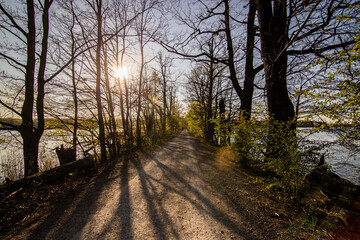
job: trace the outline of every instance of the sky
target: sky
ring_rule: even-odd
[[[175,59],[173,63],[172,71],[174,74],[173,78],[178,80],[176,84],[175,84],[178,89],[176,92],[178,99],[182,102],[183,108],[186,104],[186,99],[184,87],[184,83],[186,80],[186,74],[190,71],[191,67],[190,61],[185,60]],[[155,54],[160,51],[166,52],[162,47],[155,43],[150,43],[146,46],[145,53],[146,57],[146,61],[150,61],[148,65],[149,67],[149,71],[152,71],[152,68],[157,68],[156,62],[153,58]],[[131,56],[127,56],[125,59],[125,63],[131,76],[138,75],[140,58],[139,52],[132,51]],[[6,0],[0,0],[0,3],[7,9],[11,11],[15,11],[20,12],[25,9],[19,0],[12,1]],[[4,61],[0,61],[0,73],[5,71],[8,73],[13,74],[17,77],[24,78],[24,74],[18,71],[11,67]],[[0,32],[0,36],[3,40],[0,40],[0,45],[4,44],[8,46],[14,42],[18,40],[10,34],[9,34],[4,31]],[[26,56],[17,54],[18,52],[11,53],[0,46],[0,51],[6,54],[16,54],[16,59],[25,63],[26,61]],[[178,31],[180,25],[178,25],[170,16],[166,16],[168,20],[170,19],[169,25],[176,26]],[[0,81],[0,89],[6,90],[4,89],[7,88],[3,85],[3,81]],[[55,3],[52,7],[52,11],[57,11]],[[37,24],[39,26],[41,25],[40,18]],[[25,29],[26,29],[26,26],[21,26]],[[185,1],[180,2],[183,4]],[[50,18],[52,16],[50,13]],[[40,48],[38,44],[38,49]],[[50,67],[49,65],[46,67]]]

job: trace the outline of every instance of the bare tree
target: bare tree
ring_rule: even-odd
[[[256,10],[255,1],[249,1],[249,12],[247,22],[247,43],[245,51],[245,73],[242,87],[238,71],[239,64],[242,58],[239,54],[240,46],[238,45],[234,46],[234,35],[239,39],[239,32],[246,30],[233,29],[235,23],[241,26],[245,26],[245,22],[239,20],[230,13],[230,2],[226,0],[217,1],[212,4],[207,4],[202,1],[198,1],[200,12],[196,14],[195,18],[191,18],[186,14],[178,13],[177,16],[190,30],[185,39],[181,39],[173,43],[173,39],[167,42],[162,39],[157,40],[170,52],[175,53],[186,58],[194,59],[196,61],[204,61],[208,62],[221,63],[228,66],[229,78],[241,102],[241,109],[245,118],[249,120],[251,115],[252,99],[254,84],[255,75],[263,69],[263,65],[253,68],[253,62],[256,28],[254,24]],[[223,42],[222,50],[215,54],[203,48],[205,41],[216,37],[218,43]],[[196,51],[189,50],[188,46],[194,42],[200,45],[193,48],[202,50]]]
[[[169,88],[170,74],[170,70],[172,62],[172,60],[167,56],[166,56],[161,52],[159,52],[157,56],[159,68],[160,68],[159,73],[160,79],[160,85],[162,88],[162,98],[163,102],[162,117],[162,130],[164,135],[166,131],[166,123],[169,112],[168,108],[172,105],[167,103],[168,99],[168,96],[167,96]]]
[[[159,2],[155,0],[140,0],[138,4],[141,12],[139,16],[135,22],[135,28],[137,36],[139,46],[140,54],[140,65],[138,87],[137,106],[136,129],[136,139],[137,147],[141,147],[141,106],[143,97],[142,95],[143,91],[143,87],[144,69],[146,64],[145,53],[145,46],[151,41],[153,37],[159,29],[159,23],[154,23],[154,16],[152,11]],[[154,24],[151,28],[150,24]]]
[[[1,103],[4,107],[21,117],[22,121],[20,126],[13,125],[9,126],[11,129],[19,131],[23,140],[23,150],[25,166],[25,177],[38,172],[38,148],[41,137],[44,131],[44,116],[45,78],[45,74],[48,48],[49,26],[49,10],[53,2],[52,0],[44,0],[39,6],[42,16],[42,27],[41,52],[39,56],[39,65],[36,64],[36,46],[37,40],[36,23],[35,6],[34,1],[28,0],[26,3],[27,15],[25,18],[26,24],[18,23],[24,18],[14,15],[0,3],[0,9],[4,23],[0,28],[15,37],[19,42],[25,46],[26,50],[26,63],[22,63],[11,56],[1,53],[1,57],[7,61],[12,66],[24,73],[25,77],[24,86],[24,100],[21,108],[21,112],[1,100]],[[33,115],[35,100],[34,96],[37,92],[36,102],[37,124],[34,122]],[[35,70],[36,66],[38,67],[37,76],[35,86]],[[28,29],[24,29],[24,24]],[[34,89],[37,85],[37,91]],[[6,125],[6,123],[1,124]]]

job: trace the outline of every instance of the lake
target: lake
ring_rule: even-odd
[[[319,151],[325,155],[325,160],[331,167],[332,171],[341,177],[349,180],[358,185],[360,185],[360,152],[352,151],[345,147],[336,143],[340,136],[335,133],[328,131],[322,131],[309,134],[305,133],[312,129],[308,128],[299,128],[298,130],[300,131],[299,135],[303,136],[313,144],[318,145],[324,145],[324,147]],[[359,147],[360,147],[360,142],[353,143]]]
[[[3,182],[5,177],[9,177],[11,179],[17,179],[23,177],[23,157],[21,139],[20,134],[15,131],[0,131],[0,136],[1,140],[0,147],[0,183]],[[70,132],[62,130],[46,130],[41,140],[39,148],[39,166],[41,170],[46,170],[60,165],[55,149],[63,144],[65,148],[71,147],[72,135]],[[91,142],[94,140],[94,136],[88,132],[79,130],[78,138],[83,142],[86,141]],[[78,146],[77,159],[80,159],[84,157],[79,147]],[[85,149],[90,148],[87,145]],[[93,150],[88,153],[92,154]]]

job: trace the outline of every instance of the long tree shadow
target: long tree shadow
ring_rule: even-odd
[[[52,211],[31,233],[27,239],[65,239],[64,236],[74,236],[80,232],[84,227],[92,216],[96,213],[97,208],[98,210],[97,202],[105,186],[104,182],[107,181],[111,173],[110,169],[112,169],[116,163],[115,161],[108,165],[106,170],[104,171],[97,177],[92,185],[77,193],[64,199],[64,201],[57,203]]]
[[[186,178],[199,179],[198,173],[203,169],[196,170],[191,168],[197,164],[209,164],[209,158],[212,154],[207,147],[196,143],[197,147],[195,153],[188,141],[196,141],[193,137],[184,134],[176,140],[162,146],[159,153],[153,154],[146,154],[142,157],[132,156],[124,160],[118,175],[112,178],[120,180],[120,190],[114,211],[111,216],[96,234],[97,238],[106,238],[110,234],[117,239],[135,239],[133,221],[146,221],[146,219],[131,219],[137,207],[131,202],[131,189],[137,185],[130,185],[130,181],[138,177],[141,189],[142,196],[136,198],[145,201],[146,212],[153,230],[154,238],[159,239],[180,239],[180,229],[175,229],[173,222],[175,219],[164,209],[163,194],[173,193],[181,197],[193,205],[197,212],[204,213],[218,222],[231,231],[247,239],[254,239],[244,226],[241,226],[214,204],[204,195],[196,184],[190,182]],[[66,200],[53,210],[51,214],[40,224],[33,231],[28,239],[62,239],[66,236],[82,237],[82,230],[90,231],[90,237],[93,232],[85,226],[94,218],[101,207],[97,203],[105,188],[111,180],[109,171],[105,171],[95,180],[93,184],[75,196]],[[161,172],[161,178],[145,172],[144,165],[152,162],[151,172]],[[48,225],[53,227],[47,229]],[[201,177],[200,181],[205,181]]]
[[[181,191],[169,185],[150,176],[152,180],[157,182],[162,185],[169,190],[179,195],[194,205],[197,210],[203,212],[207,214],[214,219],[234,232],[248,239],[252,238],[242,226],[238,226],[238,223],[234,222],[229,216],[216,207],[211,201],[202,194],[194,187],[187,181],[173,170],[163,164],[155,158],[151,159],[163,170],[165,174],[167,173],[172,175],[183,187]],[[186,194],[187,192],[191,193],[196,196],[196,199],[200,200],[200,202],[196,201]]]
[[[137,170],[142,190],[146,202],[148,214],[156,234],[156,239],[170,239],[167,232],[168,226],[172,234],[172,239],[179,239],[179,236],[177,232],[174,228],[170,217],[163,208],[160,197],[159,197],[155,187],[150,180],[151,178],[144,169],[140,158],[134,157],[133,160],[134,165]]]
[[[129,164],[129,160],[130,159],[126,158],[121,168],[121,186],[120,201],[119,205],[122,209],[120,216],[121,216],[121,229],[120,233],[121,239],[127,239],[132,240],[133,238],[132,224],[131,217],[131,204],[130,199],[129,178],[129,170],[128,172]]]
[[[146,157],[151,159],[161,170],[163,173],[163,178],[160,180],[148,175],[143,175],[143,183],[143,188],[147,188],[145,182],[153,181],[163,186],[167,191],[174,192],[188,201],[199,211],[205,213],[232,231],[247,239],[251,239],[253,238],[243,226],[239,226],[237,222],[235,222],[225,213],[218,208],[195,187],[178,172],[180,166],[174,166],[170,167],[161,162],[158,157],[147,153]],[[184,158],[190,158],[198,164],[202,163],[205,164],[209,164],[208,160],[214,155],[204,146],[196,144],[199,148],[196,149],[196,157],[186,152],[194,150],[186,146],[188,141],[195,141],[191,136],[183,136],[183,138],[176,143],[165,144],[163,147],[166,151],[165,155],[172,155]],[[191,169],[189,165],[182,165],[182,172],[185,171],[188,177],[192,175],[198,177],[193,169]],[[198,201],[194,200],[190,195],[194,195]],[[172,164],[183,164],[178,161]]]
[[[106,238],[106,234],[110,232],[114,231],[114,227],[118,222],[119,217],[120,219],[120,232],[117,233],[117,239],[131,240],[134,239],[132,221],[132,206],[130,196],[130,188],[129,184],[130,178],[129,170],[130,166],[130,162],[129,158],[125,158],[122,164],[120,171],[120,189],[119,204],[115,212],[112,213],[112,216],[109,224],[103,228],[100,234],[100,238]]]

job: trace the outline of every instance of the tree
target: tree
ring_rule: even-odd
[[[113,94],[111,90],[110,83],[110,78],[108,60],[107,52],[108,50],[104,44],[103,48],[104,58],[104,65],[103,63],[104,69],[105,84],[106,96],[106,100],[108,107],[108,113],[109,123],[108,125],[109,131],[107,139],[109,143],[108,145],[109,147],[110,157],[113,158],[117,156],[120,152],[120,140],[117,131],[116,121],[115,117],[114,108]]]
[[[71,86],[72,95],[74,106],[73,120],[72,139],[72,148],[74,149],[75,159],[77,154],[77,147],[79,139],[78,140],[79,121],[78,123],[79,117],[79,108],[78,89],[77,84],[81,71],[77,76],[76,57],[77,51],[76,47],[79,43],[80,38],[76,37],[77,33],[75,29],[76,29],[76,17],[75,11],[74,0],[70,0],[72,1],[67,1],[61,2],[62,14],[57,19],[57,23],[66,25],[64,27],[67,32],[61,34],[69,34],[69,39],[72,41],[68,42],[70,50],[69,55],[73,60],[69,69],[70,73],[65,68],[63,72],[66,76],[71,78],[71,82],[72,88]],[[61,20],[67,17],[71,18],[71,22],[64,22]],[[65,43],[62,41],[62,46],[57,46],[59,49],[64,48]],[[57,113],[55,118],[59,119],[59,114]],[[55,56],[59,58],[61,56]],[[64,125],[67,126],[66,122]]]
[[[126,42],[129,27],[127,25],[129,18],[128,11],[129,13],[129,2],[124,0],[121,4],[117,1],[113,1],[114,10],[112,18],[114,22],[113,24],[116,30],[122,25],[121,35],[117,34],[114,39],[115,43],[115,50],[114,48],[115,56],[116,68],[121,68],[123,72],[122,77],[118,76],[119,95],[120,99],[120,105],[121,117],[126,147],[129,148],[133,141],[132,139],[129,127],[129,92],[127,86],[127,77],[124,71],[124,58],[126,50],[127,43]],[[125,90],[125,99],[126,105],[124,105],[124,101],[123,86]],[[120,43],[122,47],[120,49]],[[123,83],[122,85],[121,80]]]
[[[261,48],[261,54],[264,65],[268,108],[270,116],[276,121],[283,122],[292,121],[295,115],[294,111],[294,107],[290,99],[288,94],[286,77],[287,63],[287,53],[282,51],[285,47],[287,43],[287,7],[286,0],[280,0],[273,3],[269,1],[257,1],[258,18],[260,30]]]
[[[157,57],[159,68],[160,68],[159,73],[160,78],[159,81],[160,85],[162,88],[162,98],[163,104],[161,122],[163,134],[167,133],[166,132],[166,129],[167,119],[170,112],[171,105],[170,101],[169,104],[167,103],[168,99],[168,93],[170,86],[170,70],[172,63],[172,59],[171,59],[167,56],[166,56],[161,52],[159,52]],[[171,101],[171,96],[170,99]]]
[[[3,101],[0,102],[3,106],[21,118],[22,122],[20,126],[8,125],[11,129],[19,131],[23,140],[23,150],[25,166],[25,177],[38,172],[38,148],[41,137],[44,131],[44,116],[45,78],[45,73],[47,60],[49,29],[49,10],[53,2],[52,0],[45,0],[39,5],[42,15],[42,30],[41,51],[40,55],[36,81],[36,86],[35,84],[36,52],[36,45],[37,41],[35,6],[34,1],[28,0],[26,3],[27,14],[26,21],[27,30],[23,28],[20,22],[20,16],[16,16],[7,10],[0,3],[0,8],[4,22],[1,28],[12,35],[26,47],[26,64],[22,63],[11,56],[1,53],[1,57],[7,61],[12,66],[24,73],[25,77],[23,86],[24,90],[24,100],[20,112]],[[34,122],[33,115],[35,100],[34,94],[37,92],[36,102],[37,124]],[[5,122],[1,125],[7,125]],[[35,92],[35,85],[37,88]],[[18,94],[22,92],[21,90]]]
[[[188,118],[191,122],[190,126],[198,135],[203,137],[209,142],[214,144],[217,142],[215,132],[215,124],[214,120],[219,117],[225,118],[225,96],[231,101],[228,96],[231,96],[229,89],[224,88],[224,77],[222,74],[226,66],[220,64],[216,64],[209,62],[211,63],[203,63],[199,64],[193,68],[190,75],[188,76],[187,85],[188,98],[191,106],[191,114],[189,114]],[[222,101],[222,116],[219,116],[218,106],[220,101]],[[199,132],[196,128],[201,128],[201,135]]]
[[[359,96],[360,90],[360,82],[359,78],[360,72],[359,64],[360,58],[360,35],[357,33],[353,35],[354,44],[327,55],[323,58],[319,58],[315,61],[314,65],[323,69],[325,77],[314,85],[306,89],[306,94],[315,100],[316,105],[312,107],[312,116],[316,115],[325,119],[323,127],[335,130],[340,132],[340,142],[351,149],[359,151],[359,147],[352,141],[360,139],[360,100]],[[336,18],[339,23],[345,22],[354,24],[354,28],[359,26],[359,4],[350,6],[346,15],[340,15]]]
[[[94,1],[86,0],[87,3],[94,12],[96,19],[97,32],[96,33],[97,38],[96,41],[96,55],[94,60],[96,65],[96,96],[97,108],[98,116],[97,116],[99,128],[99,137],[101,153],[101,161],[106,161],[107,158],[106,153],[105,125],[104,123],[101,88],[102,76],[101,72],[102,68],[101,61],[102,63],[102,49],[104,44],[112,39],[118,35],[122,31],[126,31],[126,27],[132,20],[136,19],[137,14],[132,18],[125,22],[124,21],[124,25],[120,26],[112,33],[107,35],[105,40],[103,40],[104,36],[103,29],[103,17],[104,13],[102,9],[103,5],[102,0],[98,0]],[[112,129],[116,132],[115,118],[113,114],[113,103],[110,91],[108,84],[104,83],[108,88],[108,95],[109,111],[111,116],[110,119],[112,119],[110,125]],[[147,10],[146,5],[139,14],[143,14],[143,12]],[[109,74],[105,74],[105,78],[109,78]],[[119,147],[117,141],[115,144]],[[108,70],[105,66],[105,70],[108,71]],[[141,96],[138,97],[141,99]]]
[[[310,2],[277,0],[273,2],[269,1],[256,1],[258,14],[258,18],[260,30],[261,54],[264,65],[266,84],[267,104],[271,120],[269,136],[269,149],[276,148],[272,151],[269,151],[269,156],[275,155],[278,150],[278,146],[277,139],[286,138],[295,128],[295,113],[293,104],[289,97],[287,86],[288,62],[289,56],[303,57],[308,54],[316,54],[320,56],[324,53],[338,48],[345,47],[354,42],[351,38],[351,34],[348,27],[336,24],[335,20],[338,13],[343,11],[350,5],[350,1],[318,1]],[[272,137],[277,132],[283,137]],[[304,60],[299,58],[300,62]]]
[[[241,104],[240,108],[245,119],[251,119],[254,85],[254,81],[256,74],[263,69],[263,65],[259,65],[255,70],[253,63],[255,43],[255,39],[256,29],[255,24],[256,8],[256,4],[255,0],[249,0],[249,9],[247,21],[247,29],[246,48],[245,52],[246,56],[245,66],[244,85],[244,89],[241,95],[240,93],[241,99]]]
[[[160,23],[153,22],[155,18],[152,11],[159,3],[158,1],[150,0],[140,0],[139,3],[140,13],[138,17],[135,22],[135,28],[138,40],[139,47],[140,53],[140,66],[138,87],[137,98],[138,98],[137,102],[136,133],[136,139],[137,147],[141,147],[141,106],[143,98],[143,88],[144,68],[147,63],[145,57],[145,46],[149,43],[160,27]],[[151,22],[153,25],[153,27],[150,27]]]
[[[263,65],[254,68],[253,64],[256,28],[254,23],[256,10],[255,1],[253,0],[249,2],[249,10],[247,22],[240,21],[230,13],[230,2],[226,0],[214,2],[213,6],[209,6],[202,1],[197,1],[200,11],[192,18],[184,14],[177,13],[178,19],[191,29],[184,39],[178,40],[175,44],[171,44],[172,40],[165,42],[162,38],[157,41],[170,52],[174,53],[187,58],[193,59],[198,62],[211,62],[224,64],[228,67],[229,77],[236,92],[241,102],[240,109],[246,119],[250,119],[252,105],[255,75],[263,69]],[[245,70],[243,86],[240,85],[239,67],[243,62],[241,61],[242,57],[239,53],[240,46],[234,44],[234,39],[238,40],[241,34],[245,30],[239,28],[245,25],[246,22],[247,30],[247,43],[244,51],[245,59]],[[215,43],[220,45],[218,47],[221,51],[216,52],[211,52],[205,47],[207,42],[212,39],[216,39]],[[192,43],[200,46],[189,48]],[[234,27],[235,23],[240,26]],[[200,51],[193,51],[198,48]]]
[[[93,9],[96,15],[97,23],[97,33],[96,56],[96,60],[95,58],[96,64],[96,98],[98,114],[99,135],[101,152],[101,161],[103,162],[107,160],[106,148],[105,141],[105,133],[103,115],[102,107],[101,92],[101,59],[102,37],[102,0],[96,0],[96,2],[91,2],[87,1]]]

